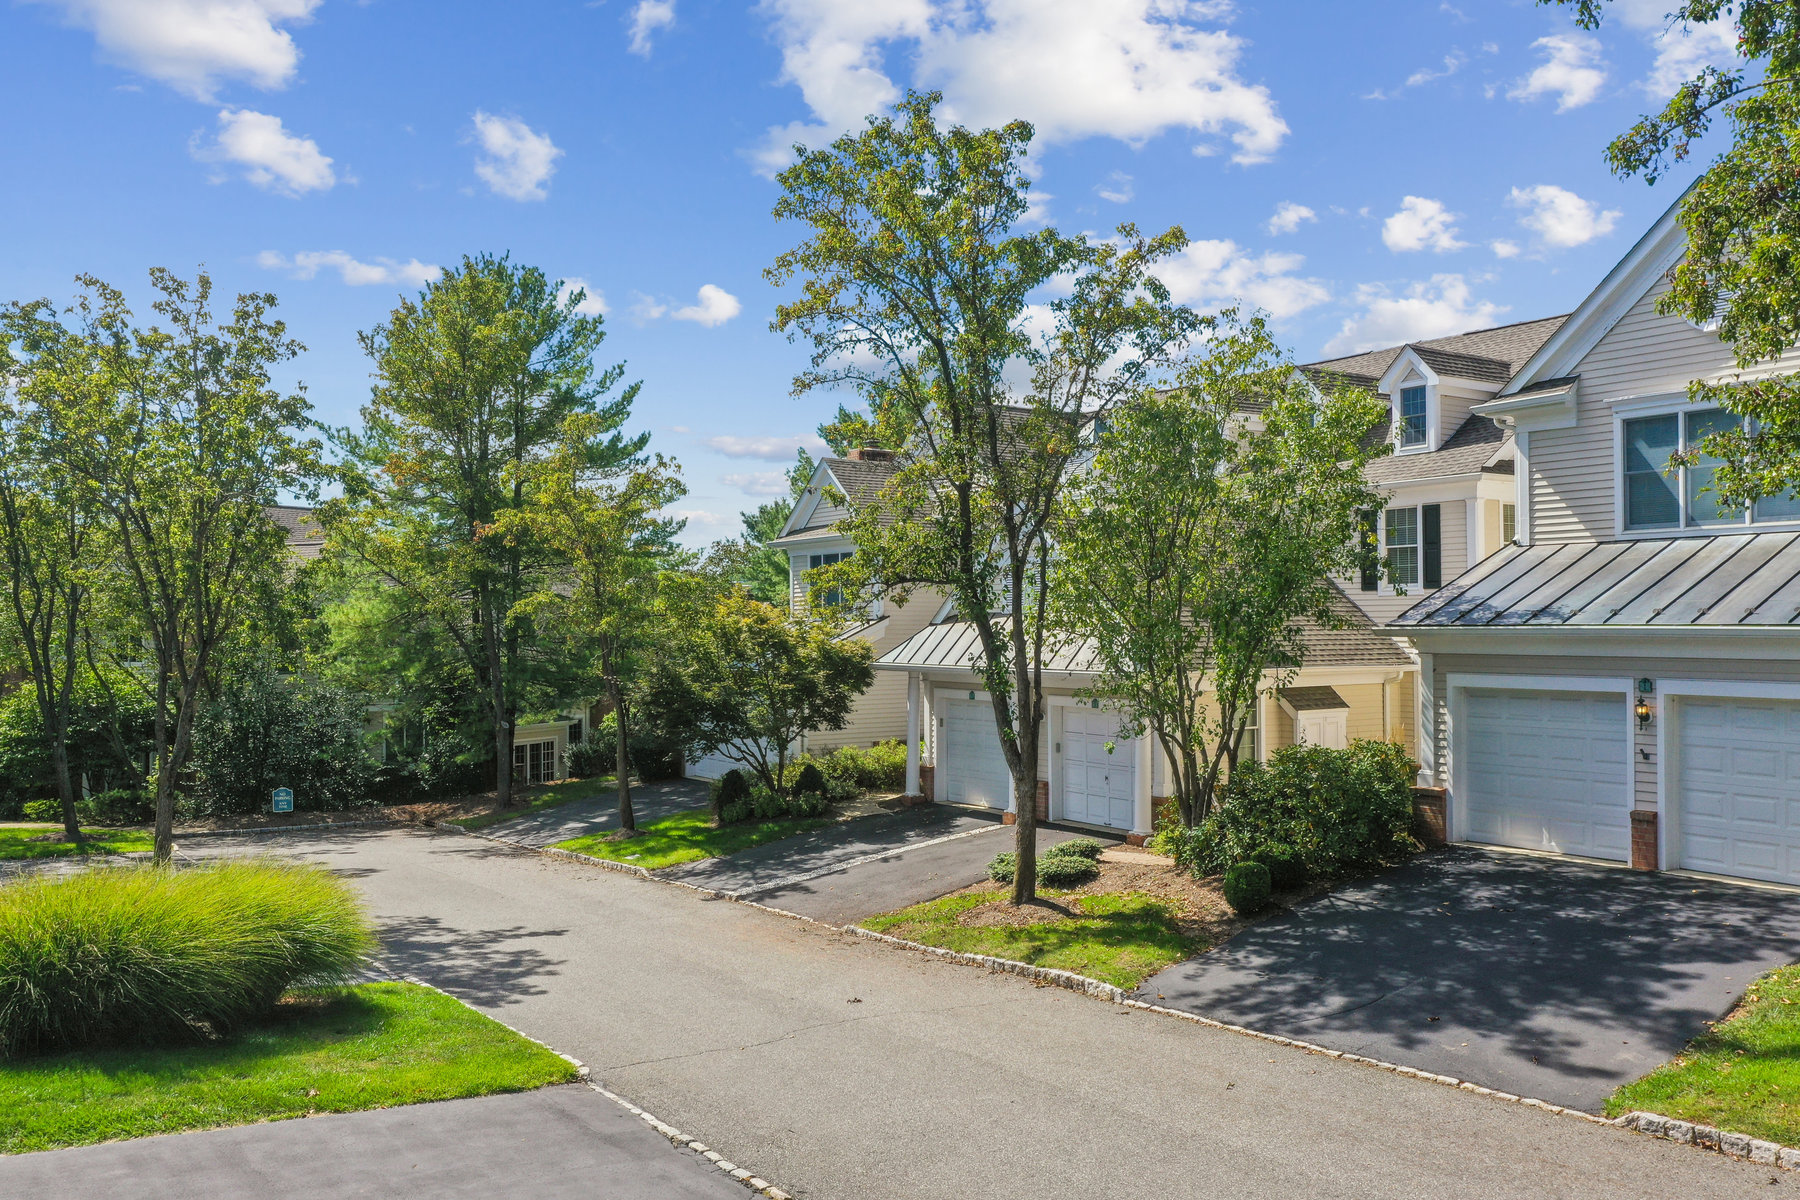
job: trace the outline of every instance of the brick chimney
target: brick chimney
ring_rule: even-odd
[[[893,462],[896,457],[896,452],[892,450],[878,447],[861,447],[848,450],[846,457],[852,461],[877,462]]]

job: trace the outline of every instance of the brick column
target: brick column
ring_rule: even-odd
[[[934,789],[935,766],[930,764],[924,764],[919,767],[920,781],[920,795],[926,802],[935,800]]]
[[[1655,871],[1660,868],[1658,840],[1658,813],[1652,810],[1635,809],[1630,812],[1631,832],[1631,867],[1636,870]]]
[[[1037,819],[1040,823],[1048,822],[1049,815],[1048,780],[1040,779],[1037,783],[1037,790],[1035,807]]]
[[[1435,847],[1444,845],[1447,840],[1447,790],[1440,787],[1415,787],[1413,791],[1414,823],[1414,835],[1425,845]]]

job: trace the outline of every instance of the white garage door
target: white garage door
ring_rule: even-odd
[[[1679,787],[1676,818],[1680,865],[1689,869],[1800,885],[1800,702],[1734,699],[1685,699],[1679,703]]]
[[[1458,798],[1459,839],[1621,861],[1629,859],[1628,715],[1625,694],[1474,689],[1465,693],[1464,726],[1455,751],[1464,758],[1460,775],[1465,794]]]
[[[939,737],[934,782],[946,802],[984,806],[999,809],[1008,807],[1012,793],[1012,782],[999,741],[993,709],[986,701],[970,702],[948,702],[939,706]]]
[[[1064,710],[1059,769],[1062,796],[1061,819],[1127,829],[1134,828],[1136,740],[1120,738],[1118,716],[1102,710],[1070,707]]]

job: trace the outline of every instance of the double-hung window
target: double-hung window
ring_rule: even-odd
[[[809,555],[809,570],[845,561],[852,557],[852,552],[834,552]],[[822,604],[828,607],[837,607],[842,605],[843,597],[840,589],[832,588],[820,598]]]
[[[1427,390],[1424,385],[1404,387],[1400,394],[1399,415],[1400,447],[1423,446],[1427,440]]]
[[[1420,538],[1419,509],[1415,507],[1388,509],[1385,514],[1385,546],[1391,582],[1398,587],[1417,587],[1420,579]]]
[[[1762,498],[1747,512],[1724,508],[1712,488],[1719,460],[1700,451],[1707,436],[1739,427],[1740,418],[1722,409],[1714,408],[1630,419],[1623,422],[1623,479],[1624,527],[1630,531],[1739,526],[1756,522],[1800,520],[1800,501],[1788,494]],[[1678,454],[1697,455],[1691,464],[1672,468],[1671,461]]]

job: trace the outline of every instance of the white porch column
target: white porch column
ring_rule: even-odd
[[[1416,754],[1420,767],[1418,782],[1422,787],[1443,786],[1437,759],[1437,728],[1438,698],[1435,693],[1435,684],[1433,654],[1420,653],[1421,662],[1414,699],[1416,726]]]
[[[1137,740],[1133,829],[1130,835],[1135,840],[1149,837],[1153,830],[1153,756],[1155,739],[1147,728]]]
[[[921,790],[921,678],[918,672],[907,672],[907,752],[905,774],[905,793],[910,796],[918,796]]]

